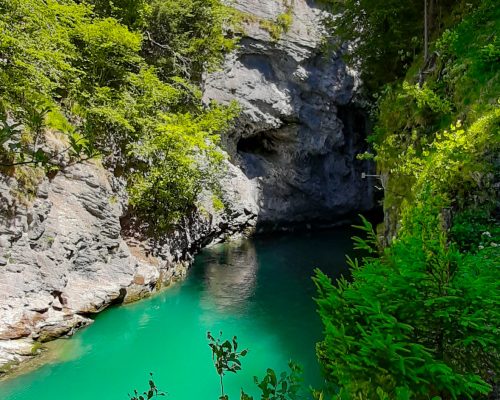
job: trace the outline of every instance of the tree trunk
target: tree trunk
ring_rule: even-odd
[[[430,0],[429,4],[428,17],[428,28],[429,36],[431,35],[435,26],[435,0]]]
[[[427,0],[424,0],[424,64],[425,64],[428,58],[428,15],[427,4]]]

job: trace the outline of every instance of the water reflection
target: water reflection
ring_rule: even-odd
[[[201,302],[202,308],[206,310],[215,308],[215,310],[221,313],[240,313],[249,306],[249,301],[254,294],[256,288],[258,265],[257,254],[254,243],[250,241],[244,241],[242,242],[234,243],[223,245],[213,249],[206,256],[203,261],[205,265],[203,273],[204,289],[201,298]]]

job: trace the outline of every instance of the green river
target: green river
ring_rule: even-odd
[[[352,247],[349,230],[333,231],[260,237],[235,244],[219,245],[205,250],[198,255],[187,279],[151,298],[130,305],[114,307],[97,316],[94,324],[76,334],[72,339],[57,341],[50,362],[31,372],[0,382],[0,400],[80,400],[87,399],[125,400],[135,387],[142,392],[146,389],[149,372],[153,372],[158,387],[168,393],[167,400],[217,400],[220,393],[218,377],[212,364],[211,353],[207,343],[206,332],[211,331],[215,335],[221,330],[226,338],[237,335],[240,347],[249,349],[248,355],[242,359],[243,369],[236,375],[232,374],[225,376],[225,388],[231,399],[239,398],[240,388],[253,395],[257,394],[253,381],[254,374],[261,378],[269,366],[279,372],[287,369],[288,360],[292,359],[303,366],[305,386],[321,386],[321,378],[314,350],[315,343],[321,338],[321,326],[312,298],[316,292],[310,277],[317,266],[335,277],[345,271],[345,255]]]

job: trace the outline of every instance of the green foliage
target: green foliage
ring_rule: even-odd
[[[165,393],[161,391],[157,388],[155,383],[153,380],[153,375],[154,374],[150,373],[149,388],[141,394],[139,394],[137,390],[134,390],[134,395],[132,396],[129,395],[130,400],[149,400],[153,398],[154,397],[163,396],[167,395]]]
[[[8,119],[4,115],[0,121],[1,126],[0,131],[0,145],[2,145],[19,133],[19,127],[23,124],[17,123],[10,123],[6,120]]]
[[[445,399],[458,397],[475,398],[491,389],[486,382],[490,371],[498,368],[499,357],[497,343],[500,318],[499,308],[497,256],[485,261],[481,251],[474,255],[463,255],[453,245],[449,245],[441,224],[440,211],[446,203],[428,193],[422,195],[419,205],[403,216],[403,226],[397,239],[380,258],[365,258],[361,267],[352,262],[353,283],[341,279],[336,288],[325,275],[318,271],[314,280],[318,288],[318,300],[319,312],[325,327],[325,340],[318,345],[318,354],[328,379],[340,388],[340,398],[352,399],[377,398],[399,399],[404,398],[426,399],[435,396]]]
[[[298,393],[300,389],[300,379],[302,372],[301,368],[296,364],[290,361],[289,366],[291,373],[283,372],[278,376],[277,376],[274,370],[270,368],[267,369],[266,374],[263,379],[259,381],[258,377],[254,377],[254,382],[261,391],[261,400],[292,400],[298,398]]]
[[[422,168],[415,170],[416,180],[415,191],[419,191],[428,182],[432,182],[433,187],[436,192],[446,194],[454,200],[454,204],[462,209],[471,204],[479,205],[491,202],[495,198],[494,177],[494,167],[493,162],[500,147],[500,108],[485,114],[475,122],[467,130],[461,129],[461,124],[453,125],[448,129],[436,135],[435,140],[422,153]]]
[[[342,18],[332,17],[328,22],[331,31],[337,37],[352,44],[347,56],[354,65],[360,67],[365,84],[370,90],[375,91],[385,84],[391,82],[397,77],[402,77],[420,53],[424,45],[424,2],[415,0],[403,2],[396,0],[385,1],[377,0],[322,0],[322,2],[330,6],[334,14],[342,13]],[[442,33],[443,27],[452,25],[481,1],[477,0],[472,1],[454,0],[439,1],[427,0],[427,26],[429,38],[436,38]],[[485,53],[490,54],[487,48]]]
[[[72,37],[75,26],[88,21],[89,9],[83,5],[78,5],[71,1],[64,1],[48,0],[44,2],[33,0],[1,0],[0,5],[0,57],[2,61],[0,65],[0,93],[3,107],[13,110],[18,106],[30,101],[38,101],[42,98],[48,100],[55,96],[60,87],[73,84],[76,71],[71,62],[77,57],[77,51],[72,42]]]
[[[291,11],[292,10],[290,10],[285,13],[280,14],[276,19],[276,24],[281,27],[281,28],[285,33],[289,31],[293,22],[293,15]]]
[[[149,63],[156,66],[161,77],[165,78],[176,75],[197,81],[201,79],[202,74],[206,69],[210,70],[218,66],[225,52],[235,47],[235,40],[225,37],[224,27],[232,24],[233,11],[219,0],[151,0],[151,11],[148,21],[144,46],[144,54]]]
[[[78,25],[74,33],[74,40],[80,51],[76,65],[81,72],[81,77],[84,87],[90,91],[95,87],[106,86],[113,88],[118,88],[124,83],[128,73],[133,69],[137,70],[142,60],[138,53],[141,47],[141,35],[137,33],[132,33],[124,26],[112,18],[108,18],[101,20],[94,20],[90,23]]]
[[[146,24],[146,20],[150,12],[149,0],[86,0],[87,3],[92,5],[95,14],[103,18],[110,17],[114,18],[130,28],[135,29],[142,28]]]
[[[293,400],[299,398],[300,385],[302,373],[302,368],[291,360],[288,365],[291,372],[283,372],[278,376],[273,369],[268,368],[263,379],[261,381],[254,375],[254,381],[261,392],[261,400]],[[221,331],[219,338],[215,338],[207,331],[207,337],[212,353],[212,357],[214,365],[220,378],[221,392],[220,400],[229,400],[229,396],[224,393],[223,378],[226,372],[236,373],[241,370],[241,363],[240,358],[246,356],[248,350],[237,351],[238,345],[236,335],[230,340],[223,340]],[[132,400],[144,400],[167,395],[159,390],[154,382],[152,373],[150,372],[149,389],[141,395],[134,389],[134,396],[128,396]],[[253,400],[253,397],[248,395],[241,389],[240,396],[240,400]]]
[[[287,12],[279,15],[278,16],[275,21],[265,19],[261,19],[259,22],[260,27],[265,30],[270,34],[271,38],[275,40],[279,40],[284,33],[288,32],[293,22],[293,16],[291,12]]]
[[[412,145],[419,146],[420,140],[424,142],[431,133],[440,126],[442,117],[447,118],[453,106],[445,99],[443,99],[426,83],[421,88],[419,84],[412,85],[408,81],[404,81],[401,86],[386,86],[378,105],[377,123],[374,130],[374,134],[370,136],[369,141],[379,146],[387,146],[382,149],[377,148],[379,155],[378,159],[379,165],[385,166],[385,159],[393,158],[399,152],[401,147]]]
[[[402,71],[422,45],[421,34],[423,30],[423,7],[420,1],[408,1],[402,2],[398,0],[381,1],[377,0],[324,0],[323,2],[332,6],[333,14],[342,13],[342,17],[332,19],[328,24],[334,35],[345,41],[354,42],[354,47],[351,56],[353,64],[361,64],[364,81],[371,88],[376,88],[382,83],[386,83]]]
[[[487,209],[478,208],[480,209],[467,209],[454,216],[453,220],[453,224],[450,231],[450,237],[462,250],[474,252],[490,247],[495,248],[500,245],[500,226],[490,214]]]
[[[147,1],[111,0],[91,0],[84,2],[73,0],[0,0],[0,107],[2,111],[0,161],[4,167],[3,172],[20,176],[23,172],[19,165],[43,165],[53,174],[59,166],[61,157],[70,157],[73,161],[84,160],[102,153],[106,166],[115,169],[115,175],[127,175],[133,211],[157,224],[155,231],[159,234],[193,208],[200,190],[214,182],[210,172],[217,171],[221,156],[216,149],[219,133],[226,128],[237,112],[236,106],[203,105],[198,84],[203,71],[217,67],[225,51],[233,47],[235,41],[224,37],[224,27],[232,15],[219,0]],[[65,147],[62,152],[54,153],[46,143],[45,136],[54,131],[61,133],[56,135]]]
[[[241,363],[240,358],[246,356],[248,350],[237,351],[238,345],[236,336],[233,337],[231,341],[222,339],[222,331],[218,338],[214,338],[209,331],[206,336],[209,341],[209,346],[212,351],[212,356],[215,368],[220,378],[221,393],[220,400],[228,400],[228,396],[224,392],[223,377],[227,371],[228,372],[237,373],[237,371],[241,370]]]
[[[137,213],[153,223],[154,229],[162,231],[168,228],[171,223],[178,220],[192,208],[202,188],[216,188],[216,183],[211,179],[223,158],[222,154],[216,145],[218,137],[217,133],[225,129],[236,113],[238,109],[235,105],[231,108],[223,108],[214,106],[199,116],[194,116],[188,113],[184,114],[169,114],[163,116],[163,121],[146,134],[142,142],[131,149],[135,157],[147,161],[146,167],[134,173],[131,178],[130,197],[130,203]]]
[[[279,25],[274,21],[266,19],[261,19],[259,22],[259,27],[267,31],[271,37],[275,40],[279,40],[280,39],[283,32],[283,31],[280,25]]]
[[[422,67],[420,61],[415,61],[403,83],[395,83],[386,87],[379,99],[374,134],[369,138],[377,154],[375,159],[382,174],[388,177],[384,206],[388,213],[393,233],[405,206],[412,203],[416,194],[426,182],[431,182],[435,190],[452,201],[452,207],[457,211],[482,205],[486,207],[494,201],[494,183],[497,172],[494,159],[499,145],[498,94],[500,90],[500,64],[485,57],[485,51],[494,55],[496,33],[500,27],[500,13],[495,1],[483,0],[474,8],[469,7],[468,13],[459,10],[462,20],[447,29],[433,46],[435,50],[429,65]],[[414,73],[418,68],[421,72],[417,78]]]
[[[268,32],[273,40],[278,41],[284,33],[287,33],[290,29],[293,23],[293,14],[294,0],[285,0],[285,4],[286,10],[282,13],[277,16],[275,20],[261,19],[260,18],[259,23],[260,27]]]
[[[0,152],[3,165],[8,167],[25,164],[42,165],[50,169],[54,167],[55,160],[62,152],[52,154],[43,147],[45,129],[58,128],[67,135],[66,141],[69,145],[62,153],[69,152],[75,158],[93,156],[96,152],[91,144],[82,139],[75,139],[75,127],[68,122],[60,102],[61,97],[77,90],[81,73],[77,67],[78,50],[73,41],[77,28],[90,24],[90,11],[87,7],[68,1],[26,1],[16,0],[11,2],[0,2],[1,15],[0,20],[0,56],[4,61],[0,66],[0,105],[3,110],[2,125],[10,118],[17,122],[19,129],[18,133],[10,132],[8,146],[1,147]]]
[[[268,368],[264,377],[261,381],[254,375],[254,382],[261,391],[261,400],[292,400],[297,399],[300,386],[302,371],[301,367],[290,361],[289,364],[290,373],[282,372],[278,377],[273,369]],[[231,341],[222,339],[222,331],[219,338],[214,338],[209,331],[207,335],[212,354],[214,365],[220,378],[221,393],[220,400],[229,400],[229,396],[224,393],[223,378],[226,372],[236,373],[241,370],[241,363],[240,358],[246,356],[248,350],[237,351],[238,347],[237,338],[233,337]],[[241,389],[240,400],[254,400]]]
[[[405,195],[407,200],[412,199],[421,191],[424,186],[430,184],[435,192],[442,194],[453,200],[453,206],[462,209],[471,205],[485,205],[494,201],[495,195],[494,183],[495,179],[494,159],[500,147],[500,107],[485,114],[465,130],[460,122],[436,134],[431,141],[420,139],[408,144],[406,149],[401,149],[401,143],[393,140],[396,136],[389,137],[380,145],[376,146],[378,153],[377,159],[381,161],[381,167],[390,167],[392,183],[407,180],[412,185]],[[385,201],[398,202],[389,198]],[[399,151],[397,159],[394,155]]]
[[[212,204],[215,210],[219,212],[220,212],[224,211],[225,207],[224,202],[216,195],[212,195]]]
[[[418,84],[412,85],[405,81],[403,84],[403,90],[407,95],[402,97],[408,100],[408,97],[415,101],[417,108],[421,110],[426,108],[435,113],[446,114],[451,112],[451,105],[446,100],[442,100],[439,96],[424,83],[422,87]]]
[[[498,348],[499,304],[499,224],[493,213],[497,206],[498,154],[500,144],[499,71],[497,40],[500,18],[498,6],[494,1],[484,0],[465,6],[459,1],[442,19],[449,27],[432,47],[435,51],[424,66],[416,57],[403,82],[394,82],[383,89],[378,100],[374,133],[370,138],[376,152],[375,159],[385,182],[384,206],[391,236],[396,235],[389,247],[380,249],[376,235],[366,220],[361,227],[368,235],[367,239],[355,238],[355,245],[368,254],[361,261],[349,260],[353,281],[340,280],[337,287],[319,271],[314,279],[318,288],[318,306],[325,328],[325,339],[316,348],[328,380],[339,388],[337,395],[339,399],[429,399],[484,398],[491,389],[489,384],[498,382],[499,358]],[[385,13],[399,11],[384,5],[374,14],[358,15],[377,3],[368,1],[344,2],[354,22],[370,29],[350,34],[356,39],[380,30]],[[376,41],[384,38],[383,34],[360,44],[355,56],[363,57],[363,68],[371,68],[371,62],[381,62]],[[354,29],[350,19],[340,25],[345,32]],[[399,74],[389,69],[388,81]],[[453,26],[454,14],[462,20]],[[363,47],[368,43],[373,49]]]
[[[57,111],[40,103],[39,107],[30,108],[24,121],[24,126],[19,123],[10,123],[6,114],[0,116],[0,145],[4,151],[0,151],[0,166],[10,168],[26,165],[43,167],[47,172],[58,171],[58,166],[56,158],[63,156],[66,152],[72,160],[80,160],[97,156],[96,150],[86,138],[71,130],[71,126],[67,127],[67,120]],[[67,134],[68,146],[60,150],[50,151],[43,147],[44,130],[48,127],[59,126],[60,130]],[[17,177],[20,182],[25,181],[26,174],[20,170]],[[39,180],[37,177],[32,183]]]
[[[366,234],[366,239],[362,238],[358,236],[354,236],[352,239],[354,243],[354,249],[364,251],[370,254],[375,254],[379,253],[383,250],[380,246],[378,238],[376,234],[373,229],[372,225],[366,218],[359,214],[362,224],[363,225],[354,225],[353,227],[358,229],[362,231]]]
[[[440,75],[430,77],[434,80],[440,79],[442,89],[448,93],[451,100],[456,106],[459,118],[465,120],[465,116],[476,118],[480,116],[481,112],[497,102],[500,85],[500,79],[498,57],[499,42],[498,35],[500,28],[500,12],[497,2],[493,0],[482,0],[477,8],[463,19],[458,25],[447,30],[437,42],[436,49],[441,58],[439,60],[441,68],[435,71]]]

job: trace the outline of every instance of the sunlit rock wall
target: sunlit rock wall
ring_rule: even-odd
[[[221,195],[226,206],[224,211],[214,209],[211,193],[204,193],[200,196],[198,209],[181,221],[176,229],[155,239],[122,226],[127,207],[127,199],[123,184],[97,162],[86,162],[65,168],[52,179],[44,178],[38,189],[35,199],[22,201],[17,194],[18,182],[13,178],[0,175],[0,375],[7,366],[32,357],[35,353],[35,341],[47,341],[65,335],[71,335],[75,330],[92,323],[91,316],[113,304],[132,301],[148,296],[161,287],[183,277],[195,253],[204,245],[252,230],[255,225],[257,209],[255,192],[251,183],[238,168],[228,164],[221,181],[224,190]]]
[[[238,165],[250,179],[258,180],[260,187],[260,203],[259,224],[267,228],[298,222],[318,222],[323,223],[340,221],[343,217],[373,208],[372,188],[369,183],[361,179],[361,173],[371,167],[364,162],[356,160],[356,154],[365,151],[365,117],[352,100],[356,93],[358,83],[354,72],[348,69],[340,57],[340,52],[323,52],[325,37],[321,23],[323,12],[308,0],[275,0],[271,1],[237,0],[233,5],[242,12],[244,34],[238,50],[228,56],[222,69],[208,76],[205,85],[205,99],[226,102],[237,100],[243,111],[235,129],[225,137],[225,143],[234,163]],[[272,30],[277,28],[280,17],[287,14],[291,17],[291,26],[278,37]]]

